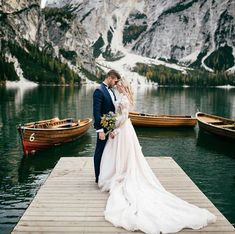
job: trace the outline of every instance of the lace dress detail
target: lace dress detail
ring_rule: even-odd
[[[128,121],[129,107],[130,107],[128,98],[124,95],[121,94],[119,98],[115,103],[115,111],[117,115],[116,128],[114,131],[115,134],[118,134],[120,130],[120,126],[121,128],[123,124],[124,124],[127,119]]]
[[[200,229],[210,223],[215,222],[216,218],[213,214],[206,210],[190,204],[165,190],[157,178],[152,171],[144,157],[137,137],[134,129],[128,116],[129,106],[129,102],[126,96],[121,95],[115,104],[116,112],[118,115],[115,132],[116,135],[114,139],[109,138],[106,144],[102,157],[100,169],[99,186],[102,191],[109,191],[109,197],[107,201],[106,208],[104,212],[105,218],[115,226],[124,228],[131,231],[140,230],[146,233],[156,234],[163,233],[174,233],[179,231],[184,228]]]

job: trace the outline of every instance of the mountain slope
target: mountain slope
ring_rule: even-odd
[[[1,72],[0,80],[16,80],[26,78],[41,83],[71,83],[80,82],[80,78],[74,72],[78,73],[81,69],[87,69],[91,72],[96,73],[95,63],[90,46],[87,42],[87,37],[81,25],[74,16],[70,9],[50,9],[42,11],[40,8],[40,0],[26,1],[28,0],[12,1],[8,0],[4,1],[0,10],[1,24],[0,32],[1,42],[1,53],[0,66],[4,68]],[[16,73],[10,71],[15,69]]]
[[[62,7],[68,4],[76,8],[77,18],[83,26],[87,33],[89,39],[94,45],[95,55],[98,56],[101,54],[108,59],[112,57],[120,58],[122,47],[124,47],[133,53],[152,58],[157,58],[197,67],[203,66],[208,69],[218,67],[217,64],[205,63],[206,58],[210,56],[214,56],[213,52],[225,46],[230,47],[230,50],[224,50],[234,60],[223,66],[228,69],[234,66],[235,48],[235,1],[231,0],[178,0],[174,1],[166,0],[122,0],[112,1],[106,0],[102,1],[98,0],[86,0],[88,1],[77,0],[61,1],[47,0],[47,7]]]

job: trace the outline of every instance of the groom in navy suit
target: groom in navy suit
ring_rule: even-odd
[[[116,98],[114,93],[112,89],[117,83],[120,79],[121,78],[120,74],[116,71],[114,70],[110,70],[107,74],[105,79],[98,88],[94,91],[93,98],[93,106],[94,124],[97,134],[97,139],[95,152],[94,157],[94,167],[95,171],[96,183],[98,183],[98,179],[100,171],[100,165],[101,159],[106,142],[107,142],[108,136],[105,136],[105,131],[102,127],[100,123],[101,121],[101,117],[111,111],[115,112],[114,102]]]

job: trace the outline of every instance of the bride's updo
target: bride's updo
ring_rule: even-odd
[[[127,96],[128,99],[131,105],[134,105],[134,101],[133,92],[131,88],[130,84],[126,79],[122,78],[118,81],[118,82],[116,86],[119,92],[122,93]]]

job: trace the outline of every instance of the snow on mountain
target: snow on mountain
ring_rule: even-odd
[[[180,66],[175,64],[171,64],[166,62],[154,59],[131,53],[123,49],[122,51],[124,55],[121,59],[114,61],[107,61],[101,56],[97,59],[97,63],[103,70],[107,71],[111,69],[115,69],[119,71],[122,77],[123,77],[127,78],[130,82],[132,84],[136,87],[137,86],[143,86],[147,87],[150,86],[155,85],[153,82],[149,81],[144,77],[134,72],[132,72],[132,70],[136,64],[137,63],[149,64],[162,65],[173,68],[174,69],[182,71],[182,73],[186,73],[186,67]]]

